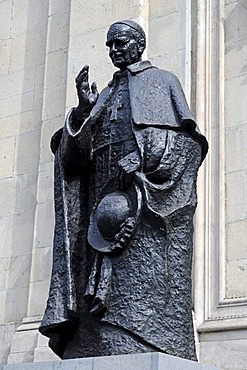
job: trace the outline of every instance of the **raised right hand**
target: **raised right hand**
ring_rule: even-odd
[[[77,93],[79,99],[79,103],[77,108],[86,113],[90,113],[93,107],[96,103],[99,95],[97,88],[96,82],[93,82],[90,89],[88,80],[89,78],[88,73],[89,69],[89,65],[85,65],[79,73],[75,80],[76,83]]]

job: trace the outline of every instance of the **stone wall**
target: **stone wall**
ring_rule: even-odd
[[[40,152],[40,145],[44,82],[45,60],[48,14],[48,1],[42,0],[33,5],[34,2],[23,0],[14,1],[6,0],[0,2],[1,23],[0,28],[1,41],[0,46],[0,110],[1,114],[0,127],[0,156],[1,160],[0,173],[0,188],[1,196],[0,219],[1,236],[0,283],[0,362],[6,362],[15,330],[27,314],[32,254],[34,234],[34,225],[37,197],[37,186]]]
[[[54,220],[53,199],[53,158],[49,148],[50,136],[63,125],[66,110],[76,104],[75,77],[84,64],[90,64],[90,80],[97,81],[100,90],[110,80],[114,69],[110,62],[105,44],[105,35],[110,24],[119,19],[131,18],[139,22],[146,30],[148,47],[144,57],[150,59],[153,65],[175,72],[181,81],[200,127],[209,139],[210,153],[200,172],[199,183],[199,205],[195,222],[195,267],[194,271],[195,291],[195,318],[198,331],[198,352],[203,361],[228,369],[244,369],[247,360],[244,348],[247,344],[246,316],[247,312],[246,267],[246,148],[246,52],[247,36],[245,24],[247,5],[247,0],[166,0],[128,0],[124,1],[102,0],[2,0],[0,4],[0,13],[5,21],[0,24],[0,159],[0,192],[1,196],[0,219],[1,244],[0,267],[0,363],[13,363],[52,360],[56,357],[47,347],[47,340],[37,332],[48,294],[52,257],[52,244]]]
[[[199,191],[202,205],[198,211],[196,222],[195,308],[200,345],[200,359],[225,369],[245,369],[247,361],[246,347],[247,341],[246,319],[247,315],[246,264],[246,242],[244,225],[246,220],[246,106],[244,102],[246,95],[246,79],[247,75],[245,50],[247,43],[247,31],[244,20],[247,14],[247,0],[214,0],[210,1],[198,1],[197,54],[197,90],[196,94],[197,120],[204,122],[205,132],[210,144],[210,150],[201,180]]]

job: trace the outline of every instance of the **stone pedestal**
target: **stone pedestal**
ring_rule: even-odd
[[[144,354],[125,355],[117,356],[110,356],[90,358],[78,359],[59,361],[42,362],[38,363],[4,365],[0,366],[0,370],[212,370],[217,368],[212,366],[191,361],[159,353],[146,353]]]

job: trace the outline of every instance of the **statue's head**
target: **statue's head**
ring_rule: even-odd
[[[146,40],[144,31],[140,25],[135,22],[131,20],[124,20],[115,23],[111,25],[108,31],[106,44],[109,48],[109,55],[114,65],[115,66],[123,71],[129,65],[137,62],[141,60],[141,57],[146,46]]]

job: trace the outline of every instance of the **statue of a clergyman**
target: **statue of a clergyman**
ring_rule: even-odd
[[[109,29],[106,42],[112,62],[119,70],[114,73],[112,81],[98,94],[96,84],[88,85],[89,66],[84,66],[75,80],[80,104],[69,111],[64,128],[58,131],[52,138],[51,147],[55,157],[55,215],[54,257],[49,298],[40,331],[50,338],[50,347],[63,359],[71,358],[157,351],[189,359],[196,359],[192,319],[191,280],[193,225],[192,221],[197,202],[196,189],[197,171],[207,152],[207,141],[200,133],[188,107],[180,83],[174,74],[152,66],[149,61],[142,61],[141,57],[146,45],[144,31],[138,24],[130,20],[115,22]]]

